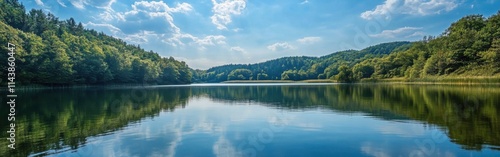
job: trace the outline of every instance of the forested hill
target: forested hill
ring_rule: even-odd
[[[207,70],[191,70],[186,63],[178,61],[173,58],[163,58],[153,51],[146,51],[138,46],[129,44],[124,41],[90,29],[85,29],[81,23],[77,23],[73,18],[66,20],[60,20],[52,14],[37,10],[26,11],[24,7],[16,0],[0,0],[0,43],[5,45],[0,47],[1,52],[0,69],[0,78],[7,79],[8,54],[7,43],[16,44],[15,55],[16,74],[15,81],[25,85],[33,84],[52,85],[127,84],[145,83],[150,84],[184,84],[193,82],[220,82],[230,80],[295,80],[318,79],[332,79],[343,82],[355,82],[361,80],[401,78],[407,80],[423,80],[440,78],[466,78],[471,77],[500,78],[500,12],[490,17],[484,17],[480,15],[472,15],[464,17],[455,22],[438,37],[424,37],[422,41],[410,42],[394,42],[381,44],[369,47],[362,50],[347,50],[320,57],[308,57],[304,56],[286,57],[255,64],[236,64],[214,67]]]
[[[462,18],[455,22],[438,37],[425,37],[420,41],[410,43],[406,42],[395,42],[376,45],[359,51],[353,50],[342,51],[318,58],[314,57],[287,57],[256,64],[242,65],[227,65],[212,68],[206,71],[198,71],[195,76],[198,80],[208,82],[219,82],[229,80],[294,80],[317,79],[332,79],[343,82],[354,82],[362,80],[398,79],[412,81],[441,81],[446,80],[490,82],[500,80],[500,11],[496,14],[487,18],[480,15],[470,15]]]
[[[500,12],[490,17],[486,18],[481,15],[470,15],[462,18],[455,22],[441,35],[437,37],[424,37],[423,41],[414,42],[409,49],[398,53],[392,53],[386,56],[373,58],[364,60],[360,63],[347,65],[339,68],[339,73],[334,78],[340,81],[349,82],[367,78],[372,79],[399,78],[403,78],[409,80],[438,80],[464,78],[471,78],[475,79],[480,78],[500,78]]]
[[[128,44],[122,40],[83,27],[81,23],[76,23],[74,19],[60,20],[52,14],[45,13],[41,10],[32,10],[26,13],[25,7],[16,0],[0,0],[0,43],[4,44],[1,48],[0,58],[1,78],[7,78],[7,43],[12,43],[16,45],[15,54],[16,75],[15,79],[17,83],[28,84],[57,85],[94,84],[135,84],[139,83],[158,84],[183,84],[190,83],[192,78],[191,70],[184,62],[180,62],[172,58],[163,58],[153,51],[146,51],[138,46]]]
[[[304,56],[290,57],[285,57],[254,64],[237,64],[225,65],[211,68],[206,71],[196,73],[195,78],[201,82],[220,82],[230,80],[293,80],[320,79],[331,78],[338,74],[338,69],[341,65],[348,64],[355,64],[367,59],[384,56],[392,52],[397,52],[406,50],[411,46],[411,42],[391,42],[372,46],[362,50],[350,50],[333,53],[322,57],[308,57]]]

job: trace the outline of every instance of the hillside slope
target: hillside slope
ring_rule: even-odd
[[[32,10],[26,13],[23,5],[15,0],[0,0],[0,42],[6,46],[1,46],[1,52],[7,52],[7,42],[15,45],[16,82],[26,85],[31,84],[54,85],[125,84],[135,84],[139,83],[156,84],[183,84],[190,83],[192,75],[190,68],[183,62],[178,61],[173,58],[162,58],[156,52],[146,51],[138,46],[128,44],[122,40],[83,27],[81,23],[76,23],[74,19],[60,20],[52,14],[47,14],[40,10]],[[7,53],[0,53],[0,57],[5,59],[0,60],[0,78],[7,78]]]
[[[492,16],[487,18],[480,15],[472,15],[466,16],[453,23],[443,34],[437,37],[429,36],[420,41],[412,42],[394,42],[381,44],[369,47],[359,51],[353,50],[343,51],[320,57],[287,57],[256,64],[242,65],[226,65],[212,68],[205,71],[197,71],[196,79],[203,82],[219,82],[229,80],[294,80],[317,79],[334,79],[341,82],[356,82],[362,80],[396,79],[406,81],[457,81],[468,82],[473,81],[500,82],[500,12]]]
[[[353,65],[367,59],[377,57],[381,57],[391,53],[399,52],[407,49],[411,46],[411,42],[390,42],[372,46],[362,50],[352,50],[342,51],[319,57],[295,56],[297,57],[285,57],[254,64],[235,64],[219,66],[211,68],[203,72],[197,72],[200,73],[194,76],[201,82],[220,82],[230,80],[293,80],[320,79],[331,78],[339,73],[337,68],[344,64]]]

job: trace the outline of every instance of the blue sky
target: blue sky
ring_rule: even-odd
[[[341,0],[162,0],[153,1],[111,0],[39,0],[29,1],[21,0],[28,10],[32,8],[39,9],[50,12],[63,19],[73,18],[77,21],[83,23],[86,28],[94,29],[124,40],[133,44],[138,44],[145,49],[154,51],[165,57],[172,56],[177,59],[185,61],[191,68],[206,69],[214,66],[232,63],[255,63],[286,56],[323,56],[340,50],[353,49],[360,49],[383,42],[400,41],[412,41],[421,39],[425,35],[438,36],[453,22],[466,15],[475,14],[481,14],[487,17],[497,13],[500,7],[500,0],[359,0],[355,1]]]

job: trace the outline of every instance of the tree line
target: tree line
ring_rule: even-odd
[[[242,64],[218,66],[198,73],[195,77],[202,82],[219,82],[229,80],[295,80],[318,79],[331,79],[343,82],[354,82],[366,79],[379,79],[402,78],[408,80],[424,80],[428,78],[445,77],[449,78],[470,77],[498,77],[500,73],[500,12],[490,17],[486,18],[481,15],[472,15],[466,16],[453,23],[445,32],[438,36],[425,36],[422,40],[413,42],[397,42],[385,43],[369,47],[362,50],[347,50],[320,57],[286,57],[255,64]]]
[[[367,78],[373,78],[377,79],[392,78],[422,79],[432,77],[446,76],[449,77],[457,77],[498,76],[500,69],[500,11],[498,13],[488,18],[486,18],[481,15],[472,15],[466,16],[455,22],[442,34],[437,37],[425,37],[420,41],[414,42],[408,50],[397,53],[392,53],[384,57],[367,59],[342,70],[350,74],[343,76],[337,76],[337,79],[349,82]]]
[[[192,71],[185,62],[178,61],[171,57],[165,58],[152,51],[146,51],[138,45],[129,44],[122,40],[91,29],[85,29],[81,23],[77,23],[73,18],[66,20],[60,20],[52,14],[33,9],[27,12],[22,4],[15,0],[0,0],[0,43],[12,43],[16,45],[15,53],[16,61],[16,81],[25,84],[60,85],[99,84],[134,84],[138,83],[157,84],[182,84],[191,83]],[[0,61],[0,69],[6,69],[8,60],[4,59]],[[6,78],[6,70],[1,70],[0,78]],[[1,58],[7,58],[7,53],[0,53]],[[1,47],[2,52],[8,51],[5,45]]]
[[[33,9],[27,12],[22,4],[15,0],[0,0],[0,42],[17,44],[16,55],[17,81],[26,84],[61,85],[88,84],[115,84],[130,83],[167,84],[184,84],[194,82],[221,82],[229,80],[288,80],[331,79],[343,82],[354,82],[366,79],[386,79],[390,78],[423,79],[443,76],[447,77],[498,76],[500,71],[500,12],[490,17],[486,18],[481,15],[472,15],[466,16],[455,22],[439,36],[426,36],[422,40],[413,42],[393,42],[376,45],[360,50],[346,50],[319,57],[297,56],[280,58],[260,63],[250,64],[233,64],[214,67],[207,70],[196,70],[189,68],[185,62],[178,61],[173,58],[164,58],[152,51],[146,51],[138,45],[128,44],[124,41],[91,29],[85,29],[81,23],[77,23],[73,18],[66,20],[60,20],[52,14]],[[0,78],[6,78],[7,60],[0,60]],[[0,57],[8,58],[6,53],[1,53]],[[6,52],[6,47],[2,46],[1,51]]]
[[[198,71],[194,77],[200,82],[221,82],[231,80],[291,80],[326,79],[333,78],[339,74],[343,64],[353,64],[358,63],[364,60],[376,57],[381,57],[390,53],[406,50],[413,44],[409,42],[392,42],[390,43],[385,43],[369,47],[362,50],[349,50],[333,53],[329,55],[318,57],[297,56],[293,57],[285,57],[254,64],[233,64],[214,67],[204,71]]]

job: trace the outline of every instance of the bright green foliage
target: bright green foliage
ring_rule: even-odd
[[[500,70],[500,12],[486,19],[481,15],[472,15],[464,17],[451,25],[442,35],[437,37],[425,36],[422,41],[412,42],[394,42],[381,44],[369,47],[359,51],[353,50],[343,51],[320,57],[287,57],[256,64],[244,65],[225,65],[209,69],[199,80],[209,82],[216,82],[225,81],[226,76],[234,69],[248,69],[253,72],[253,78],[261,79],[266,73],[269,79],[295,80],[316,79],[336,79],[341,82],[351,82],[366,78],[382,79],[389,78],[403,78],[416,79],[428,77],[448,75],[455,76],[490,76],[497,75]]]
[[[391,42],[369,47],[359,51],[353,50],[343,51],[320,57],[307,57],[303,56],[291,57],[285,57],[264,62],[255,64],[233,64],[220,66],[211,68],[193,78],[202,82],[220,82],[228,80],[245,78],[245,80],[253,79],[262,80],[291,80],[322,79],[332,78],[339,73],[338,69],[340,65],[346,64],[350,66],[370,58],[384,56],[394,51],[397,52],[407,50],[411,44],[408,42]],[[252,77],[237,77],[237,75],[229,77],[230,73],[237,69],[247,69],[251,71]],[[369,75],[367,71],[365,75]]]
[[[336,80],[337,80],[341,82],[350,82],[354,81],[353,74],[352,70],[348,67],[345,65],[341,65],[338,70],[340,72],[335,76]]]
[[[337,52],[321,57],[309,57],[303,56],[285,57],[254,64],[233,64],[214,67],[207,70],[192,70],[183,62],[179,62],[172,58],[163,58],[151,51],[146,51],[137,46],[128,44],[123,41],[92,30],[84,29],[81,23],[77,23],[73,18],[63,21],[58,20],[53,14],[47,14],[40,10],[32,10],[26,13],[24,7],[15,0],[0,0],[0,42],[5,43],[10,42],[18,45],[16,63],[19,69],[19,81],[23,83],[49,84],[54,85],[86,84],[143,83],[178,84],[194,82],[220,82],[230,80],[295,80],[318,79],[336,79],[343,82],[351,82],[367,78],[379,79],[390,78],[403,78],[416,79],[428,77],[448,75],[455,76],[490,76],[497,75],[500,70],[500,12],[490,17],[486,18],[481,15],[472,15],[464,17],[455,22],[439,37],[425,36],[422,41],[411,42],[393,42],[376,45],[360,50],[349,50]],[[0,68],[6,69],[6,60],[0,60]],[[5,71],[0,71],[1,77],[5,78]],[[0,57],[6,57],[6,54],[0,54]]]
[[[410,48],[404,51],[398,52],[394,52],[384,57],[366,60],[354,66],[369,65],[375,67],[375,73],[371,76],[365,76],[359,77],[360,75],[355,72],[356,79],[369,78],[393,78],[397,77],[414,78],[423,78],[431,76],[438,76],[447,75],[458,76],[462,75],[469,76],[489,76],[496,75],[500,70],[499,62],[500,58],[499,52],[500,44],[500,12],[487,19],[480,15],[475,15],[467,16],[454,23],[440,37],[424,37],[423,41],[414,42]]]
[[[492,64],[498,66],[500,65],[500,38],[498,38],[493,40],[491,47],[488,51],[485,51],[480,54],[482,59],[483,59],[485,63]]]
[[[251,71],[247,69],[236,69],[232,71],[231,71],[228,76],[227,80],[252,80],[252,71]]]
[[[16,44],[16,51],[17,81],[26,84],[61,85],[88,84],[116,84],[123,83],[172,84],[183,84],[192,82],[192,71],[184,62],[180,62],[172,58],[163,58],[151,51],[146,51],[137,46],[128,44],[122,40],[91,30],[85,29],[81,23],[77,23],[73,18],[61,21],[51,13],[46,14],[41,10],[32,10],[26,13],[24,7],[16,0],[0,0],[0,43],[10,43]],[[0,68],[5,69],[7,64],[5,60],[0,60]],[[2,78],[6,78],[5,70],[1,70],[0,74]],[[5,53],[1,53],[2,58],[7,58]]]
[[[372,76],[374,72],[374,67],[368,64],[364,64],[360,63],[361,64],[355,64],[357,65],[353,67],[353,71],[352,69],[354,79],[368,78]]]
[[[281,78],[283,80],[296,80],[294,81],[300,80],[304,80],[308,78],[308,73],[303,70],[287,70],[282,73]]]

